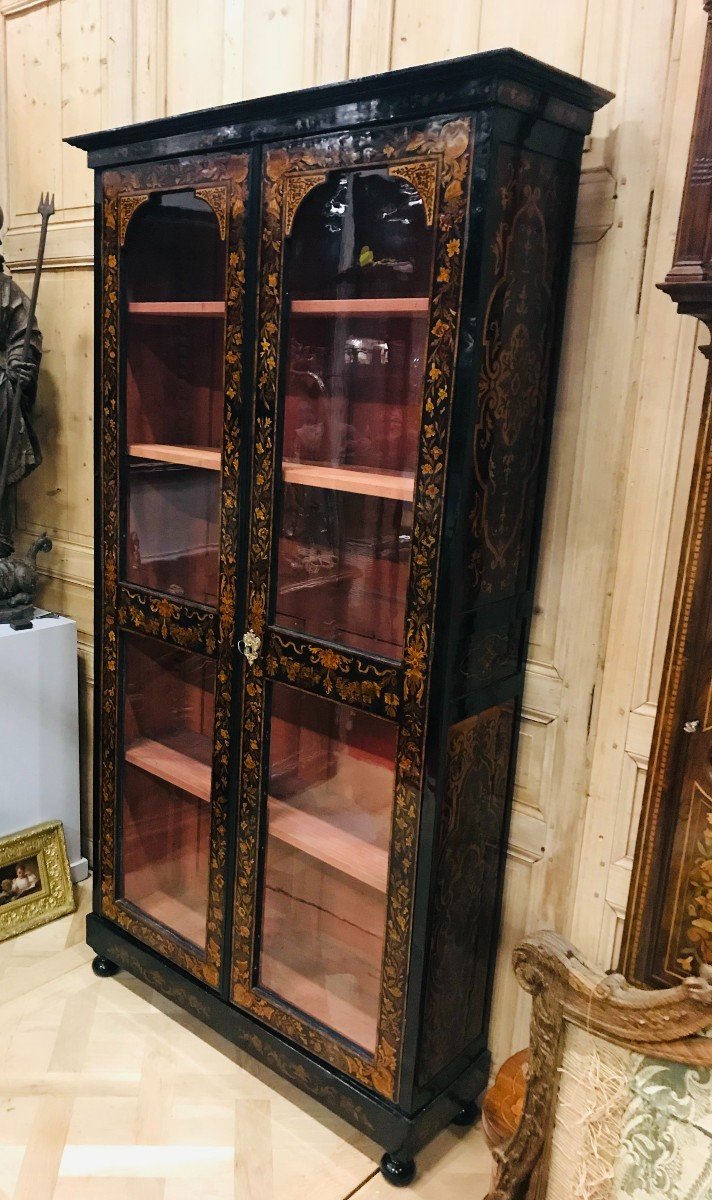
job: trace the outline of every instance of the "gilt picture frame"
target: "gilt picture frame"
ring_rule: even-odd
[[[76,905],[73,892],[62,822],[57,820],[44,823],[0,838],[0,942],[75,911]]]

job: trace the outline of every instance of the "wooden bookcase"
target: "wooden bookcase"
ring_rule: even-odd
[[[417,1149],[450,1120],[469,1121],[489,1071],[487,1032],[524,671],[582,142],[607,93],[508,50],[76,138],[97,174],[97,655],[96,894],[88,931],[99,974],[124,966],[182,1004],[382,1143],[386,1178],[407,1183]]]

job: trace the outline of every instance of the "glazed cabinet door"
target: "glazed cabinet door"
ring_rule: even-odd
[[[419,126],[362,131],[273,147],[263,153],[252,505],[249,544],[247,624],[240,646],[248,661],[244,678],[241,788],[232,985],[234,1001],[303,1047],[386,1097],[396,1097],[406,994],[428,689],[433,640],[432,622],[446,466],[472,151],[469,120],[450,116]]]
[[[106,173],[103,177],[101,447],[102,618],[100,812],[101,913],[149,946],[211,986],[219,985],[225,905],[226,820],[234,631],[244,284],[244,226],[248,173],[248,156],[235,154],[153,163]]]

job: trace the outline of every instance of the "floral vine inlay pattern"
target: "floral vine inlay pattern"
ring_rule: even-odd
[[[225,903],[225,860],[227,837],[227,797],[234,629],[239,453],[240,442],[239,407],[241,382],[245,271],[244,226],[249,156],[220,154],[207,157],[156,162],[104,173],[103,182],[101,420],[102,597],[101,702],[101,912],[123,929],[206,984],[216,987],[219,983]],[[127,588],[119,583],[119,324],[121,213],[130,213],[152,193],[185,188],[219,190],[227,197],[228,217],[226,263],[225,401],[222,466],[219,599],[217,612]],[[193,947],[121,901],[117,884],[117,812],[120,629],[124,627],[199,651],[217,660],[211,818],[211,842],[206,947]]]
[[[418,126],[346,132],[268,149],[264,155],[258,340],[256,370],[254,482],[249,544],[247,626],[268,642],[268,650],[245,675],[243,705],[242,782],[239,830],[239,868],[234,913],[233,999],[269,1025],[362,1084],[389,1098],[397,1098],[411,929],[430,666],[433,652],[432,627],[456,353],[472,149],[470,119],[437,118]],[[435,182],[433,227],[434,261],[419,459],[416,483],[403,664],[383,670],[353,654],[307,646],[293,639],[297,653],[267,627],[276,449],[275,429],[280,401],[279,371],[285,212],[300,176],[305,188],[327,171],[367,166],[405,167],[424,163]],[[258,849],[264,816],[262,792],[266,683],[271,678],[287,679],[291,671],[298,685],[332,692],[345,701],[380,710],[399,722],[385,948],[382,969],[380,1021],[375,1055],[354,1049],[254,988],[254,947],[258,906]]]

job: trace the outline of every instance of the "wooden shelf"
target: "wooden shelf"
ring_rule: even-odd
[[[415,479],[413,474],[344,467],[335,467],[322,465],[295,463],[283,461],[282,470],[284,482],[353,493],[413,502]]]
[[[378,1019],[385,912],[383,899],[378,934],[366,935],[352,923],[358,916],[358,897],[354,897],[355,911],[341,919],[315,905],[271,888],[268,881],[265,892],[263,935],[259,979],[261,985],[351,1041],[371,1051],[375,1048]]]
[[[330,299],[292,300],[291,311],[293,315],[316,316],[358,316],[383,315],[390,316],[413,315],[427,315],[430,307],[430,297],[417,297],[352,299]]]
[[[197,446],[184,446],[154,443],[134,443],[128,445],[128,452],[131,457],[165,462],[174,464],[190,466],[219,472],[221,468],[221,450]]]
[[[293,847],[357,880],[385,893],[387,889],[388,875],[388,855],[387,851],[364,841],[352,833],[308,812],[301,810],[273,797],[269,797],[269,835],[278,840]]]
[[[127,746],[124,757],[127,762],[206,802],[210,802],[211,792],[212,766],[205,760],[210,751],[210,740],[203,735],[186,731],[161,742],[146,738],[138,739]]]
[[[152,893],[129,901],[136,907],[169,930],[175,932],[201,949],[205,947],[206,935],[206,903],[201,903],[202,913],[179,899],[167,893],[157,890]]]
[[[331,991],[326,983],[294,968],[279,957],[264,952],[261,956],[260,983],[276,995],[364,1049],[374,1051],[377,1018],[363,1011],[358,1004]],[[353,956],[344,950],[341,965],[342,971],[353,970]],[[377,992],[374,998],[373,1007],[377,1012]]]
[[[216,317],[225,315],[226,307],[223,301],[155,301],[153,302],[129,302],[127,308],[129,313],[135,315],[161,317],[180,316]]]

